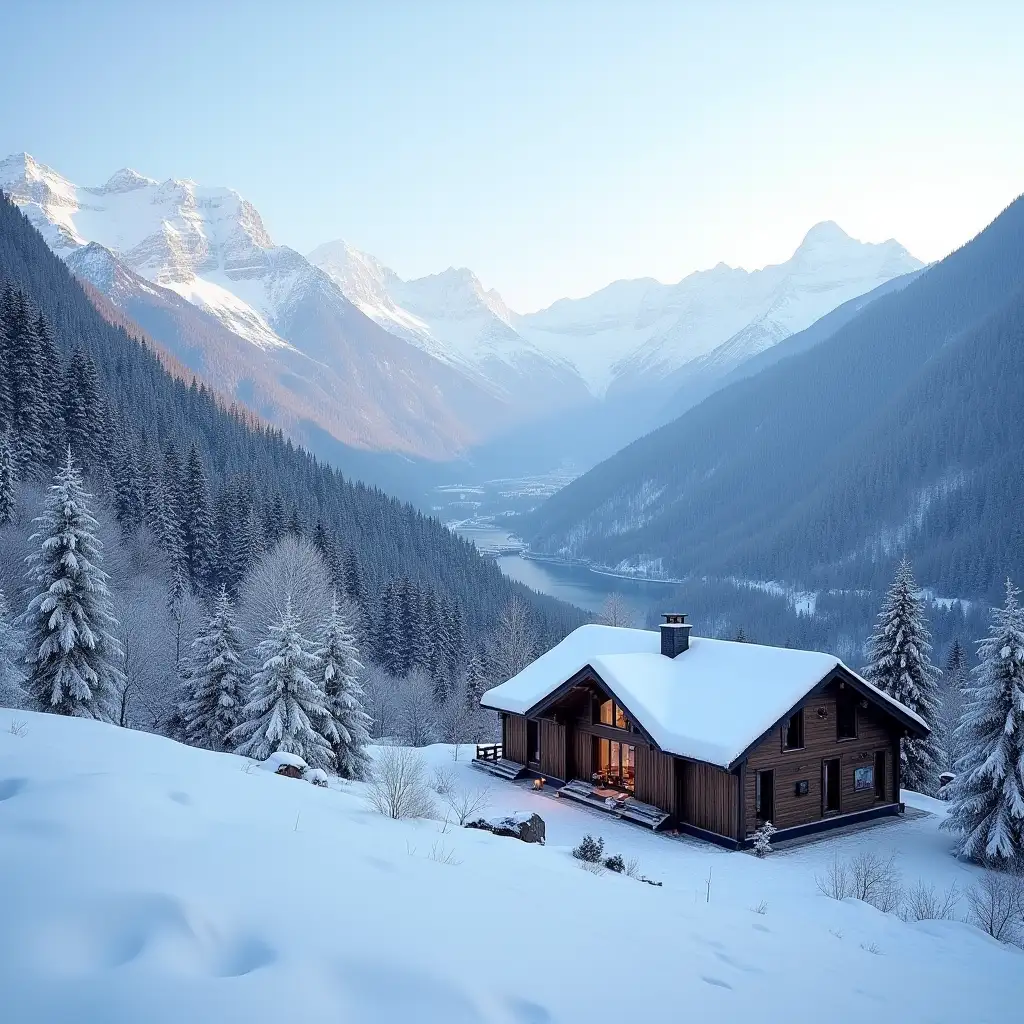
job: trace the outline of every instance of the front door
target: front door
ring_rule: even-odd
[[[823,814],[830,814],[839,813],[841,809],[841,763],[839,758],[823,760],[822,765]]]
[[[537,720],[527,719],[527,756],[529,765],[539,765],[541,757],[540,732],[540,724]]]
[[[775,820],[774,795],[774,770],[763,770],[757,772],[755,778],[755,814],[759,823]]]

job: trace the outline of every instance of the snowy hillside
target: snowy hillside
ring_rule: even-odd
[[[852,1024],[884,1014],[892,1020],[1005,1024],[1024,997],[1021,954],[956,921],[905,922],[862,903],[833,901],[817,892],[814,878],[835,851],[845,858],[862,849],[897,850],[907,880],[970,885],[975,873],[952,859],[932,813],[777,853],[763,861],[693,841],[672,840],[479,774],[439,746],[422,752],[460,787],[484,788],[492,814],[535,809],[548,821],[546,848],[432,821],[392,822],[369,809],[362,784],[334,784],[327,790],[270,774],[242,758],[194,750],[157,737],[92,722],[0,710],[0,875],[5,882],[0,928],[0,976],[4,1020],[16,1024],[137,1024],[263,1020],[381,1024],[574,1024],[589,1020],[663,1020],[684,1006],[687,1019]],[[621,875],[584,873],[568,851],[586,832],[604,835],[608,849],[639,859],[642,872],[664,883],[658,888]],[[626,927],[610,925],[616,907],[629,909]]]

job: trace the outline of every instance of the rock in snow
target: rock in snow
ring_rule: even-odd
[[[486,819],[481,818],[465,823],[467,828],[487,831],[497,836],[516,838],[526,843],[544,844],[546,835],[545,821],[537,814],[532,812],[517,812],[511,815]]]

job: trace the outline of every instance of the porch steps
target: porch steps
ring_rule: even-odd
[[[595,792],[595,787],[580,780],[573,780],[556,792],[556,796],[569,798],[622,819],[626,819],[656,830],[668,820],[671,815],[659,808],[641,802],[631,797],[621,800],[609,801]]]
[[[470,763],[475,767],[495,776],[508,780],[515,780],[521,777],[526,771],[526,766],[505,758],[501,758],[496,760],[479,758],[474,758]]]

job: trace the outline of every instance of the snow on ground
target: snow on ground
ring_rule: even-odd
[[[546,1024],[602,1019],[851,1022],[882,1012],[892,1020],[1004,1022],[1024,998],[1023,955],[958,922],[911,925],[858,903],[837,903],[816,894],[813,875],[836,848],[845,853],[867,844],[900,849],[904,866],[939,881],[971,874],[948,855],[948,838],[936,832],[937,817],[922,817],[757,859],[690,841],[662,837],[478,772],[442,746],[421,752],[431,765],[451,770],[460,786],[487,789],[490,815],[536,809],[547,821],[548,845],[543,848],[433,821],[393,822],[369,810],[362,785],[333,782],[329,791],[263,771],[245,759],[190,749],[157,737],[89,722],[0,709],[0,980],[4,1024],[240,1021],[244,1020]],[[608,851],[639,857],[644,873],[665,882],[661,889],[610,873],[597,877],[580,870],[568,851],[588,831],[604,836]],[[748,909],[763,899],[769,904],[763,916]]]

